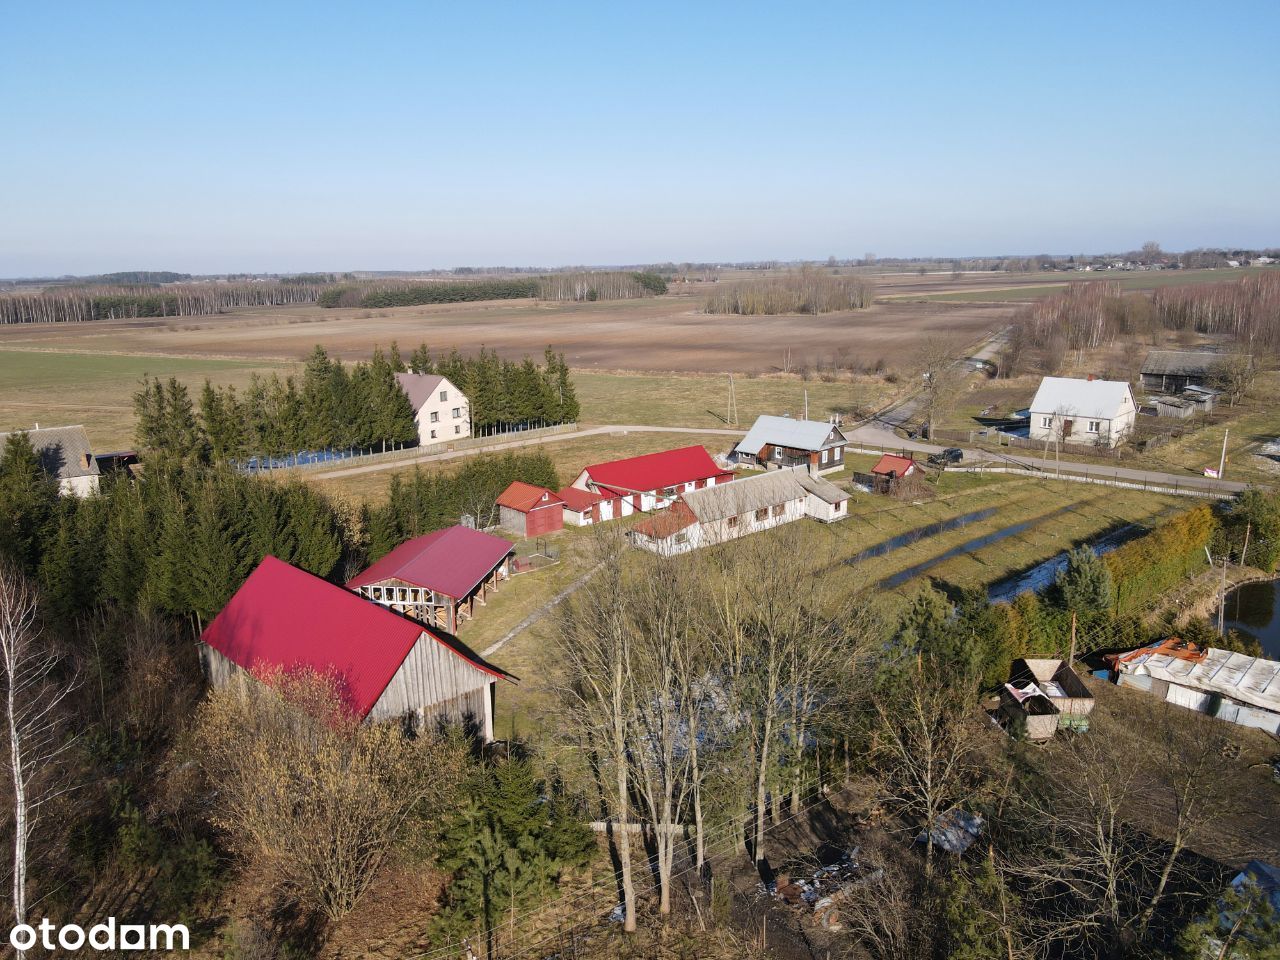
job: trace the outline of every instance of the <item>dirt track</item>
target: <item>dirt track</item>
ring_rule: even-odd
[[[703,314],[698,296],[670,296],[643,300],[572,304],[511,301],[370,310],[362,309],[322,310],[314,306],[252,309],[223,316],[0,327],[0,345],[143,354],[298,359],[320,342],[333,354],[350,360],[368,355],[374,345],[397,341],[404,352],[424,341],[436,352],[456,348],[465,353],[484,345],[509,358],[541,353],[546,344],[566,353],[571,365],[579,369],[620,370],[772,372],[789,361],[792,368],[840,359],[861,364],[898,363],[908,358],[924,337],[944,336],[971,341],[1002,324],[1014,307],[933,303],[878,304],[866,310],[827,314],[748,317]]]

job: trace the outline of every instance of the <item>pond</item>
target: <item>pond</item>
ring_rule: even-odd
[[[1280,579],[1245,584],[1228,593],[1225,604],[1225,625],[1227,629],[1235,629],[1259,640],[1266,656],[1272,659],[1280,659]]]

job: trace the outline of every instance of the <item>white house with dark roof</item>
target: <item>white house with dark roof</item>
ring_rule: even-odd
[[[1029,409],[1029,438],[1035,441],[1055,441],[1113,447],[1120,443],[1132,432],[1137,414],[1137,407],[1130,384],[1124,381],[1054,377],[1044,377]]]
[[[46,473],[58,482],[60,493],[86,497],[99,491],[100,468],[92,452],[88,437],[82,425],[38,429],[38,427],[28,431],[14,431],[26,433],[37,457]],[[0,433],[0,457],[3,457],[3,447],[12,433]]]
[[[396,373],[397,383],[409,399],[414,410],[420,443],[424,445],[446,442],[471,436],[469,401],[463,393],[445,377],[432,374]]]
[[[837,425],[822,421],[800,420],[782,416],[760,415],[741,442],[733,449],[737,463],[768,468],[790,467],[806,465],[816,474],[840,470],[844,465],[844,450],[847,440]]]

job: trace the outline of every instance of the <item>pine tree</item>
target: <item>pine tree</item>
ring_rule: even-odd
[[[1059,573],[1055,582],[1055,593],[1060,604],[1065,609],[1082,617],[1110,613],[1115,605],[1115,589],[1111,573],[1106,563],[1087,546],[1081,546],[1070,551],[1066,565]]]
[[[312,449],[323,449],[337,444],[341,433],[341,398],[335,391],[336,380],[333,367],[341,365],[331,361],[323,347],[317,344],[305,362],[301,392],[301,418],[305,446]]]
[[[36,571],[45,540],[56,520],[55,511],[58,501],[58,486],[56,481],[46,473],[26,433],[16,432],[9,434],[0,453],[0,554],[30,575]]]
[[[565,358],[562,352],[557,359],[557,383],[560,407],[560,417],[558,422],[565,423],[576,422],[580,415],[580,407]]]
[[[412,352],[409,365],[412,373],[419,374],[430,374],[435,372],[435,365],[428,347],[424,342]]]
[[[207,621],[219,612],[249,573],[239,500],[230,484],[223,484],[218,476],[212,475],[195,480],[186,563],[188,581],[186,598],[192,611]]]
[[[388,360],[391,368],[394,373],[401,373],[406,372],[407,368],[400,354],[397,342],[392,340],[389,347]]]
[[[182,462],[201,464],[209,462],[204,439],[195,415],[195,409],[186,386],[171,376],[164,387],[162,440],[161,452]]]
[[[99,602],[112,603],[128,609],[136,604],[145,582],[149,547],[154,531],[151,529],[141,489],[130,481],[122,481],[111,485],[106,492],[107,516],[103,539],[99,583]]]

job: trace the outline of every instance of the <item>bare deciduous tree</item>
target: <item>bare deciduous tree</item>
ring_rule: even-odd
[[[58,768],[73,742],[66,728],[68,698],[76,686],[76,677],[67,675],[64,661],[44,638],[38,622],[38,594],[25,576],[9,565],[0,565],[0,685],[9,750],[8,771],[13,789],[13,857],[12,902],[15,925],[27,922],[28,849],[43,807],[71,788],[58,774]]]
[[[349,713],[332,678],[312,673],[275,673],[257,680],[245,675],[210,695],[197,714],[195,741],[198,759],[211,787],[212,821],[225,834],[232,851],[265,867],[280,893],[304,909],[334,920],[350,913],[375,880],[381,866],[400,843],[410,838],[411,817],[427,822],[452,800],[465,770],[466,745],[421,733],[411,738],[400,723],[363,724]]]

